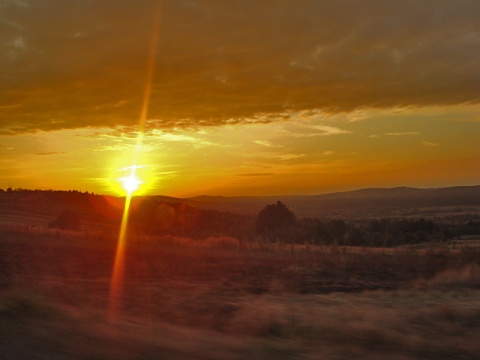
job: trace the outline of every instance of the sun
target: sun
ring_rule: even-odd
[[[105,178],[105,183],[108,184],[109,189],[118,196],[126,196],[135,194],[137,196],[146,194],[155,186],[157,179],[154,172],[155,166],[147,162],[145,163],[140,163],[132,161],[135,164],[126,166],[123,164],[131,162],[128,159],[119,159],[112,161],[112,164],[109,168],[109,173]]]
[[[129,194],[133,193],[134,192],[139,189],[139,188],[142,183],[142,181],[137,177],[135,173],[131,173],[128,177],[121,178],[122,185],[125,191]]]

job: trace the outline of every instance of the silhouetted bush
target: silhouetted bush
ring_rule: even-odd
[[[277,201],[277,203],[268,205],[260,211],[256,219],[255,226],[255,233],[261,236],[265,239],[271,241],[282,240],[280,241],[289,240],[293,240],[295,234],[296,220],[295,214],[284,204],[280,201]]]

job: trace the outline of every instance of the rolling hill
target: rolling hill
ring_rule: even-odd
[[[448,211],[453,207],[480,207],[480,186],[462,186],[460,187],[453,187],[429,189],[424,189],[404,187],[390,188],[371,188],[352,191],[326,194],[322,195],[300,196],[256,197],[219,197],[201,196],[188,199],[199,207],[225,211],[253,214],[257,213],[267,204],[281,201],[287,204],[299,217],[338,216],[352,216],[356,217],[361,215],[386,216],[397,213],[406,213],[424,210],[428,207],[432,212],[436,207],[438,211]]]
[[[373,188],[311,196],[247,196],[239,197],[201,196],[189,198],[178,198],[159,195],[136,197],[132,200],[132,207],[145,201],[170,204],[184,204],[194,208],[255,216],[265,205],[281,201],[291,208],[299,218],[308,217],[335,217],[350,218],[373,217],[409,217],[422,216],[431,217],[472,215],[480,218],[480,185],[429,189],[423,189],[403,187],[391,188]],[[115,229],[120,218],[123,205],[124,198],[68,191],[17,190],[8,192],[0,190],[0,224],[15,224],[45,226],[67,208],[73,210],[81,217],[84,227],[94,229]]]

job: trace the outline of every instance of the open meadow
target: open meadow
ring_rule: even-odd
[[[232,238],[216,237],[200,240],[169,236],[155,237],[127,235],[124,288],[118,304],[119,311],[112,316],[109,310],[109,293],[117,238],[104,232],[73,232],[33,227],[3,226],[0,232],[0,351],[4,359],[317,359],[385,358],[394,359],[477,359],[480,352],[480,248],[453,244],[400,247],[390,249],[331,246],[282,245],[240,242]]]

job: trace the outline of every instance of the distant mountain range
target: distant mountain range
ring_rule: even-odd
[[[157,203],[184,204],[197,208],[255,216],[267,205],[281,201],[291,209],[299,218],[312,217],[364,218],[369,217],[443,217],[447,216],[452,219],[465,219],[466,214],[470,218],[480,219],[480,185],[425,189],[404,187],[388,188],[371,188],[345,192],[306,196],[244,196],[238,197],[202,196],[187,198],[178,198],[158,195],[133,197],[132,204],[133,209],[146,201],[153,201]],[[84,223],[92,223],[92,228],[96,228],[109,219],[120,219],[124,198],[68,191],[55,191],[29,190],[8,192],[0,190],[0,225],[11,223],[45,224],[56,217],[63,209],[71,209],[80,214]]]
[[[237,197],[201,196],[184,199],[161,197],[155,197],[167,202],[174,201],[187,201],[190,205],[202,208],[248,214],[257,214],[265,205],[281,201],[291,208],[299,217],[340,216],[358,216],[364,213],[380,216],[385,212],[391,213],[397,211],[404,213],[409,210],[424,208],[436,208],[480,206],[480,185],[478,186],[465,186],[425,189],[405,187],[387,188],[370,188],[344,192],[340,192],[320,195],[300,196],[261,196],[255,197],[247,196]]]

